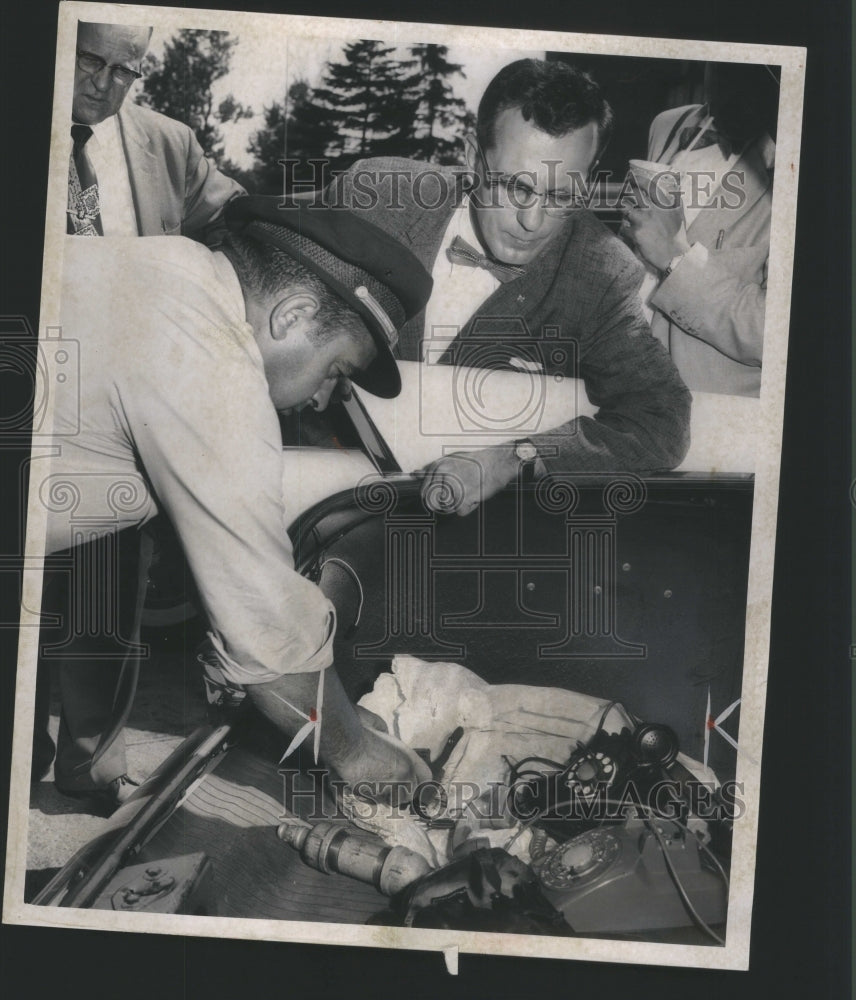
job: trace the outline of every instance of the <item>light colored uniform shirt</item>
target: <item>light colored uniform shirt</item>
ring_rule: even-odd
[[[56,393],[53,432],[58,451],[45,478],[39,461],[33,467],[40,502],[48,508],[47,552],[133,525],[141,525],[161,510],[170,518],[182,543],[229,680],[241,684],[265,682],[287,673],[318,671],[332,663],[332,607],[319,589],[295,571],[287,529],[290,519],[282,489],[283,465],[280,429],[265,377],[262,359],[246,317],[241,284],[226,257],[186,238],[66,240],[61,311],[62,341],[79,342],[79,374],[49,388]]]
[[[423,348],[423,361],[428,364],[437,363],[464,325],[499,286],[499,280],[486,269],[451,263],[446,256],[446,252],[456,236],[460,236],[479,252],[484,252],[471,224],[469,209],[469,198],[465,197],[461,206],[452,213],[432,270],[433,288],[426,309]]]
[[[92,127],[92,135],[86,143],[86,149],[97,178],[101,217],[104,236],[139,236],[135,209],[126,160],[117,116],[113,115]]]

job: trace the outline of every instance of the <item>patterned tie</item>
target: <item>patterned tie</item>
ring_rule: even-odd
[[[476,250],[467,241],[456,235],[446,253],[447,259],[452,263],[472,267],[479,267],[485,269],[503,283],[511,280],[525,273],[525,268],[517,265],[505,264],[491,260]]]
[[[75,124],[71,128],[73,147],[69,164],[67,222],[67,233],[72,235],[93,236],[103,236],[103,230],[100,213],[100,204],[97,177],[85,148],[86,143],[92,135],[92,129],[87,125]]]

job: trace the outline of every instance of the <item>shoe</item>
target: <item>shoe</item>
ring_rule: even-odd
[[[46,731],[41,733],[37,730],[34,735],[31,760],[31,774],[30,779],[31,785],[35,785],[42,781],[49,773],[55,757],[55,744]]]
[[[133,779],[127,774],[123,774],[102,787],[89,790],[65,790],[57,785],[57,790],[64,796],[84,801],[91,806],[95,814],[106,818],[110,816],[135,793],[141,783]]]

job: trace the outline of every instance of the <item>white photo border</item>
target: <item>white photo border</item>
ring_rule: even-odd
[[[791,288],[806,50],[796,47],[494,28],[87,3],[71,1],[60,6],[41,307],[39,334],[58,324],[69,141],[57,124],[68,118],[77,19],[156,26],[165,33],[182,28],[229,30],[248,37],[254,32],[281,31],[293,42],[302,33],[325,38],[379,38],[397,45],[418,41],[520,51],[535,49],[573,53],[763,63],[782,67],[776,157],[779,164],[775,179],[760,415],[762,447],[756,459],[744,661],[741,747],[757,764],[761,761]],[[727,942],[723,948],[502,934],[208,917],[116,913],[39,907],[23,903],[26,861],[28,781],[35,692],[35,657],[38,631],[25,609],[20,636],[4,911],[4,922],[49,926],[427,950],[727,969],[748,969],[761,767],[738,762],[737,780],[744,782],[746,813],[735,827]],[[22,604],[26,610],[39,607],[45,522],[31,495]]]

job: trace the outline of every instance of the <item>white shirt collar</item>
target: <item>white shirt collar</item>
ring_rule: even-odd
[[[116,113],[94,125],[90,126],[94,137],[100,146],[107,147],[119,143],[120,139],[118,122]]]

